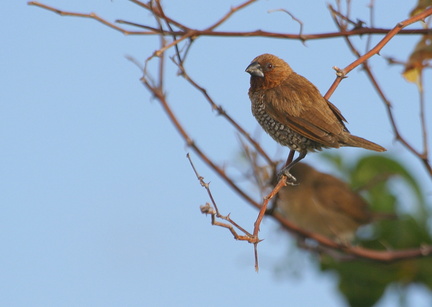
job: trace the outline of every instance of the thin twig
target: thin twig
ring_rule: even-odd
[[[161,7],[160,1],[158,0],[152,0],[147,3],[144,3],[140,1],[136,0],[128,0],[133,3],[138,5],[149,11],[156,17],[164,19],[167,22],[174,25],[179,28],[186,32],[192,29],[175,20],[163,14],[164,13],[155,8],[154,4],[156,3],[157,7],[157,8]],[[172,35],[172,32],[167,34]]]
[[[274,162],[259,144],[259,143],[254,140],[246,130],[245,130],[219,105],[217,105],[208,93],[206,89],[201,86],[193,79],[191,77],[186,71],[183,65],[179,63],[175,62],[180,70],[180,75],[186,79],[189,83],[199,91],[200,91],[209,103],[211,105],[212,109],[217,111],[219,115],[223,116],[238,132],[246,138],[261,155],[271,166]]]
[[[27,4],[39,7],[53,12],[58,14],[62,16],[70,16],[75,17],[88,18],[96,20],[101,23],[105,25],[126,35],[142,35],[155,34],[155,32],[151,31],[152,32],[142,31],[130,31],[123,29],[108,21],[98,16],[97,14],[93,13],[87,13],[89,14],[81,13],[76,13],[65,11],[60,10],[55,8],[38,2],[32,1],[31,1]]]
[[[342,77],[338,76],[332,85],[324,96],[328,100],[343,78],[352,70],[361,64],[374,55],[379,54],[380,50],[396,35],[405,27],[416,22],[424,19],[432,14],[432,7],[424,11],[399,23],[391,30],[385,36],[376,46],[355,61],[350,64],[342,70],[343,75]],[[330,4],[330,9],[333,9]]]
[[[246,241],[254,244],[254,248],[255,270],[258,271],[259,267],[257,247],[257,243],[259,243],[257,237],[251,234],[238,224],[232,220],[229,214],[225,216],[220,214],[220,212],[210,189],[209,184],[204,181],[204,177],[199,174],[194,164],[193,163],[189,153],[188,152],[187,157],[195,174],[201,185],[205,188],[212,203],[213,207],[208,203],[205,205],[200,207],[201,212],[205,214],[211,214],[211,221],[212,225],[214,225],[229,229],[231,233],[236,240]],[[238,229],[246,235],[239,235],[235,229]],[[229,223],[221,223],[216,219],[221,219],[226,221]]]
[[[212,31],[223,23],[230,18],[233,14],[242,9],[257,1],[258,0],[249,0],[235,7],[231,8],[229,12],[224,15],[221,19],[211,26],[206,29],[208,31]]]
[[[362,66],[373,86],[384,103],[391,126],[395,135],[395,139],[402,143],[405,147],[422,161],[429,174],[432,176],[432,168],[429,162],[428,155],[428,151],[427,134],[425,114],[424,105],[424,96],[420,91],[420,119],[422,127],[423,153],[421,153],[414,148],[402,135],[396,123],[392,108],[392,104],[386,96],[383,91],[381,87],[375,77],[367,61],[361,63]],[[352,53],[359,59],[363,58],[360,53],[355,47],[351,41],[350,37],[345,37],[345,40]],[[334,18],[336,24],[340,29],[342,26],[336,18]],[[331,6],[330,8],[332,11],[333,9]],[[343,72],[339,72],[343,75]]]
[[[182,29],[181,30],[167,31],[161,31],[153,27],[119,19],[115,22],[148,29],[152,31],[131,31],[123,29],[104,19],[99,17],[95,14],[91,14],[76,13],[60,10],[50,6],[35,1],[31,1],[27,4],[42,8],[58,14],[62,16],[70,16],[94,19],[126,35],[161,35],[170,36],[174,35],[181,36],[185,36],[192,31],[196,37],[200,36],[233,37],[262,37],[284,39],[291,39],[296,40],[300,39],[305,41],[310,40],[351,36],[359,36],[368,34],[375,35],[381,35],[389,33],[390,29],[376,28],[368,28],[364,27],[347,31],[339,32],[320,33],[310,34],[294,34],[280,33],[260,30],[250,31],[223,31],[201,30],[193,30],[175,21],[170,18],[168,20],[170,23]],[[401,30],[396,34],[401,35],[428,35],[432,34],[432,29],[427,28],[425,29],[419,29]],[[136,3],[141,3],[143,7],[147,8],[148,6],[139,1],[133,0],[129,1]]]
[[[375,0],[370,0],[370,4],[368,5],[370,14],[370,20],[369,22],[371,27],[373,28],[375,24]],[[365,46],[365,52],[369,50],[372,42],[372,36],[368,34],[367,39]]]
[[[233,222],[229,216],[230,215],[226,216],[221,215],[208,203],[204,204],[206,205],[200,206],[201,213],[206,214],[210,214],[211,216],[211,224],[216,226],[220,226],[221,227],[226,228],[230,231],[233,236],[235,240],[246,241],[250,242],[252,238],[247,235],[240,235],[236,232],[234,227],[241,228],[241,227],[237,225],[234,221]],[[218,221],[217,218],[228,221],[228,223],[223,223]]]
[[[252,234],[248,232],[242,227],[236,223],[229,216],[223,216],[221,215],[214,198],[211,192],[209,184],[204,181],[204,177],[200,175],[199,174],[191,158],[189,153],[188,152],[186,156],[190,163],[196,176],[200,183],[206,190],[214,208],[215,208],[215,213],[218,218],[222,218],[226,220],[236,227],[238,229],[247,235],[249,238],[247,241],[250,241],[250,238],[252,238]]]
[[[299,19],[297,18],[291,13],[289,11],[285,9],[276,9],[272,10],[269,10],[268,13],[276,12],[278,11],[283,12],[287,14],[295,21],[300,24],[299,36],[300,38],[303,37],[303,22]],[[303,44],[305,43],[304,39],[302,39]]]
[[[150,83],[145,76],[141,80],[146,87],[154,96],[158,100],[172,123],[181,136],[185,141],[187,145],[193,149],[204,162],[208,165],[232,188],[249,203],[257,208],[260,208],[260,205],[254,200],[244,191],[237,185],[234,182],[224,171],[224,170],[215,164],[202,150],[192,139],[181,124],[178,119],[175,115],[166,99],[165,94],[161,92]]]
[[[428,136],[426,120],[425,96],[424,91],[422,70],[421,69],[420,76],[420,84],[419,88],[420,98],[419,96],[420,102],[419,100],[420,108],[420,115],[419,113],[422,134],[423,146],[423,153],[418,156],[422,159],[423,163],[428,170],[430,175],[432,176],[432,167],[430,163],[429,162],[429,152],[428,147],[429,149],[428,140]]]

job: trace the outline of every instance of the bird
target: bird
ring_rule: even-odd
[[[301,162],[293,166],[291,170],[292,174],[297,178],[298,184],[294,186],[289,185],[282,188],[279,192],[276,199],[276,210],[286,219],[301,228],[307,231],[320,234],[338,242],[348,244],[354,239],[356,230],[361,226],[368,224],[377,219],[390,218],[394,218],[390,214],[386,215],[378,213],[372,213],[366,201],[343,181],[331,175],[317,171],[316,169],[307,164]]]
[[[353,147],[360,147],[379,152],[387,151],[384,147],[360,137],[351,134],[344,124],[346,120],[338,108],[322,96],[317,87],[304,77],[294,72],[287,62],[274,55],[266,53],[256,57],[247,67],[245,71],[250,74],[250,87],[248,93],[251,103],[252,113],[263,129],[277,142],[282,145],[290,148],[291,152],[297,151],[300,155],[293,161],[288,161],[280,173],[287,176],[287,182],[293,184],[296,180],[289,172],[292,167],[306,156],[308,152],[320,151],[324,148],[337,148],[346,146]]]

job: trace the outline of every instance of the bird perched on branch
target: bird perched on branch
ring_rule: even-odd
[[[299,184],[295,186],[288,186],[284,187],[279,191],[276,203],[276,208],[285,218],[301,228],[308,231],[326,236],[334,240],[345,243],[349,243],[354,237],[357,228],[378,219],[394,218],[394,215],[388,214],[371,213],[367,203],[343,181],[331,175],[320,172],[308,165],[303,163],[299,163],[291,168],[292,175],[296,177]]]
[[[286,62],[272,54],[264,54],[255,58],[245,70],[251,75],[249,94],[252,105],[252,113],[265,131],[276,141],[280,144],[288,147],[293,151],[299,151],[299,156],[293,161],[287,161],[287,165],[282,169],[281,173],[287,176],[290,181],[295,181],[289,171],[291,167],[304,158],[309,151],[316,151],[325,148],[337,148],[345,146],[359,147],[380,152],[385,151],[383,147],[360,137],[352,135],[344,125],[345,120],[338,108],[324,98],[319,91],[310,81],[294,72]]]

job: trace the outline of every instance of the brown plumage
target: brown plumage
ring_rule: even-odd
[[[305,230],[323,235],[335,240],[346,243],[350,242],[354,237],[355,232],[357,228],[372,221],[374,216],[370,211],[367,203],[344,182],[337,178],[328,174],[322,173],[308,165],[303,163],[299,163],[292,167],[291,172],[297,179],[299,184],[295,186],[287,186],[282,188],[279,192],[277,202],[277,210],[288,220]]]
[[[352,135],[344,125],[345,119],[337,107],[322,97],[319,91],[310,81],[294,72],[286,62],[272,54],[264,54],[255,58],[246,70],[251,76],[249,94],[252,105],[252,113],[263,128],[272,138],[282,145],[286,146],[300,153],[299,157],[283,170],[289,173],[289,169],[296,163],[306,156],[307,152],[319,150],[323,148],[338,148],[344,146],[358,147],[381,152],[387,149],[365,139]]]

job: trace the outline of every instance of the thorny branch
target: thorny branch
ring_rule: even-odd
[[[226,216],[221,215],[219,211],[218,207],[211,192],[209,184],[204,181],[204,177],[200,176],[193,163],[188,152],[187,157],[195,174],[201,185],[205,188],[212,203],[212,205],[208,204],[201,206],[202,213],[208,214],[212,214],[212,224],[221,226],[229,229],[233,235],[236,240],[244,240],[253,243],[254,240],[252,235],[239,225],[231,219],[229,214]],[[219,218],[229,222],[229,224],[222,224],[217,222],[215,218]],[[245,234],[245,236],[241,236],[236,233],[234,227],[236,228]]]
[[[289,15],[292,19],[298,23],[299,23],[300,27],[299,32],[300,38],[303,42],[304,44],[303,33],[303,25],[304,25],[302,21],[295,17],[292,13],[285,9],[277,9],[273,10],[269,10],[268,12],[270,13],[275,12],[279,12],[277,11],[283,12]]]
[[[76,13],[64,11],[55,8],[35,1],[31,1],[27,3],[56,13],[62,16],[68,16],[94,19],[126,35],[138,35],[189,36],[192,30],[197,37],[201,36],[226,37],[263,37],[285,39],[294,39],[310,40],[332,38],[348,36],[356,36],[368,34],[379,35],[387,34],[391,29],[363,27],[342,32],[336,32],[309,34],[295,34],[279,33],[260,30],[252,31],[214,31],[210,29],[196,30],[190,28],[170,18],[166,17],[166,21],[181,29],[169,31],[165,30],[163,31],[157,28],[148,25],[144,25],[129,21],[121,20],[116,20],[117,23],[145,29],[149,31],[134,31],[121,28],[117,26],[113,23],[101,18],[93,13]],[[406,35],[421,34],[425,35],[432,33],[432,29],[415,29],[411,30],[401,30],[398,34]],[[150,6],[139,1],[129,0],[148,10],[153,14],[161,18],[160,13],[155,9]],[[248,1],[245,3],[251,3],[256,1]]]
[[[218,114],[222,116],[243,136],[247,139],[266,161],[269,164],[275,166],[275,163],[264,150],[259,144],[259,143],[252,138],[249,133],[234,120],[221,106],[216,104],[205,88],[199,85],[186,71],[185,67],[183,66],[184,60],[184,56],[182,57],[179,50],[176,50],[176,57],[178,58],[178,62],[173,59],[174,62],[178,67],[180,71],[179,74],[183,77],[196,89],[201,92],[211,106],[213,110],[216,110]]]
[[[412,146],[407,139],[403,137],[396,123],[395,117],[393,113],[392,104],[384,93],[366,59],[360,62],[372,85],[375,89],[386,107],[388,117],[395,136],[395,139],[402,143],[407,149],[422,161],[430,176],[432,176],[432,168],[429,162],[428,151],[427,134],[424,103],[424,94],[423,90],[420,90],[420,119],[422,130],[423,150],[422,154]],[[344,37],[345,41],[352,52],[358,59],[356,62],[363,58],[362,56],[351,41],[350,37]],[[343,30],[344,26],[337,17],[342,15],[329,4],[329,8],[332,13],[335,22],[339,29]],[[377,46],[384,40],[383,39]]]
[[[403,21],[398,23],[394,28],[390,30],[378,44],[365,54],[361,56],[355,61],[350,64],[345,68],[340,71],[340,75],[338,75],[336,79],[330,88],[324,96],[328,100],[341,81],[348,73],[361,64],[366,61],[373,56],[379,53],[384,46],[396,35],[401,32],[402,29],[416,22],[423,20],[432,14],[432,6],[430,8],[414,16]]]
[[[260,37],[301,40],[303,43],[307,40],[343,37],[356,55],[358,59],[343,69],[335,68],[337,72],[337,78],[325,96],[329,98],[340,82],[350,71],[362,64],[372,83],[378,92],[386,106],[396,139],[403,143],[406,148],[424,161],[425,168],[432,174],[427,154],[426,142],[423,155],[415,150],[401,135],[396,124],[391,108],[391,104],[384,94],[367,64],[369,58],[379,53],[382,48],[396,35],[428,35],[432,34],[431,28],[403,30],[406,26],[424,19],[432,14],[432,6],[419,14],[399,23],[392,29],[384,29],[372,27],[366,27],[362,21],[354,22],[349,17],[349,12],[345,15],[330,7],[336,21],[344,21],[338,23],[339,31],[328,33],[305,34],[301,31],[297,34],[278,33],[259,30],[251,31],[214,31],[218,27],[242,9],[256,2],[256,0],[248,0],[237,6],[232,8],[217,21],[210,26],[201,30],[188,27],[165,13],[161,4],[160,0],[153,0],[146,3],[136,0],[129,0],[153,15],[157,25],[143,25],[132,21],[118,20],[111,22],[104,19],[93,13],[76,13],[64,11],[55,8],[35,1],[27,3],[51,11],[60,15],[93,19],[125,35],[160,36],[160,47],[148,57],[142,70],[143,74],[142,83],[159,102],[170,120],[188,146],[214,171],[233,189],[249,203],[263,213],[269,201],[283,185],[282,180],[278,183],[271,193],[265,198],[262,204],[256,201],[247,193],[218,165],[194,142],[172,110],[164,92],[164,68],[166,60],[165,53],[173,47],[175,56],[171,58],[177,66],[181,76],[187,80],[192,87],[201,92],[209,104],[233,126],[251,145],[262,158],[269,164],[275,167],[276,165],[259,145],[222,107],[217,105],[205,89],[188,74],[184,64],[187,55],[193,43],[197,38],[205,36],[222,37]],[[318,234],[308,232],[287,221],[277,213],[271,215],[287,229],[303,236],[314,240],[324,247],[340,251],[355,257],[385,262],[432,255],[432,245],[415,249],[384,251],[378,251],[357,247],[342,245]],[[235,238],[254,243],[257,269],[257,245],[260,241],[258,234],[259,227],[263,214],[259,215],[255,223],[254,233],[250,234],[228,216],[220,215],[208,185],[197,172],[191,161],[192,166],[199,181],[206,189],[212,203],[203,206],[201,210],[212,215],[212,224],[228,228]],[[385,35],[381,41],[366,53],[362,55],[350,44],[349,37],[364,35]],[[147,70],[147,63],[154,58],[158,59],[159,63],[157,83]],[[143,29],[143,31],[133,31],[115,25],[121,24],[135,28]],[[244,236],[238,235],[235,228],[246,234]],[[228,223],[219,222],[215,219],[222,219]],[[165,41],[167,37],[173,38],[170,42]],[[180,43],[184,43],[184,48],[179,48]],[[348,24],[352,25],[353,29],[348,29]],[[288,11],[280,9],[293,17]]]
[[[259,242],[257,236],[253,235],[248,232],[242,227],[236,223],[230,218],[230,213],[226,216],[221,215],[212,194],[208,183],[204,182],[204,177],[200,176],[193,163],[188,152],[187,157],[195,174],[201,185],[205,188],[212,203],[212,206],[208,203],[199,207],[202,213],[211,215],[211,221],[212,225],[218,226],[229,229],[232,234],[236,240],[240,240],[249,242],[254,244],[255,266],[257,272],[259,268],[258,261],[257,245]],[[246,235],[238,235],[234,228],[239,230]],[[227,221],[229,223],[222,223],[217,221],[217,218]]]

